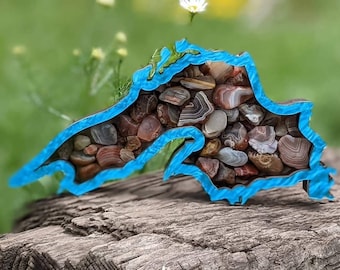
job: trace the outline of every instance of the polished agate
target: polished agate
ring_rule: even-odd
[[[106,122],[83,131],[70,139],[73,143],[66,143],[51,157],[50,162],[59,158],[65,159],[64,154],[61,150],[67,146],[70,153],[68,161],[74,165],[77,171],[77,182],[83,182],[91,178],[100,171],[98,168],[122,167],[141,153],[154,141],[166,131],[173,128],[187,126],[194,126],[202,131],[206,139],[203,149],[197,154],[193,154],[187,159],[208,175],[212,182],[218,186],[232,187],[241,183],[246,186],[258,178],[263,178],[275,175],[286,175],[298,170],[309,168],[309,155],[312,145],[299,131],[298,124],[299,115],[280,116],[272,113],[258,103],[248,79],[241,86],[230,84],[239,80],[233,78],[241,73],[246,79],[248,75],[245,70],[218,62],[210,62],[199,65],[191,65],[175,75],[167,84],[151,93],[145,92],[140,93],[136,101],[122,114]],[[279,128],[287,131],[283,134],[276,132]]]
[[[11,183],[14,187],[32,182],[34,178],[60,170],[64,172],[65,178],[60,185],[60,191],[67,189],[73,193],[79,195],[92,190],[107,181],[121,179],[142,168],[148,160],[157,155],[166,144],[177,139],[184,139],[184,143],[175,150],[164,173],[165,179],[178,174],[191,175],[199,181],[212,200],[227,199],[231,204],[244,203],[259,190],[280,187],[287,187],[303,181],[310,196],[314,198],[332,198],[328,191],[333,182],[329,176],[331,170],[323,166],[318,159],[324,146],[320,138],[308,126],[311,107],[309,102],[295,101],[277,105],[264,96],[253,63],[247,54],[234,56],[218,51],[208,51],[184,42],[179,45],[184,49],[176,52],[169,50],[160,57],[161,63],[156,56],[147,67],[134,75],[131,91],[122,101],[108,109],[76,122],[64,132],[60,133],[44,151],[12,178]],[[316,174],[319,182],[321,178],[323,190],[318,183],[312,181]]]

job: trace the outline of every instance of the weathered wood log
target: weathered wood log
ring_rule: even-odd
[[[300,186],[287,189],[280,189],[262,192],[253,198],[244,206],[229,206],[226,202],[211,203],[196,181],[189,177],[179,177],[163,183],[161,172],[111,184],[81,197],[66,195],[38,201],[31,205],[29,213],[18,223],[14,233],[0,236],[0,269],[178,269],[340,269],[340,178],[335,176],[336,184],[332,190],[333,195],[337,198],[335,202],[312,202]],[[326,164],[340,169],[340,150],[326,150],[324,157]]]

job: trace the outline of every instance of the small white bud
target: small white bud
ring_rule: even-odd
[[[122,43],[126,43],[127,41],[127,37],[125,33],[121,31],[119,32],[117,32],[115,36],[115,39],[120,42]]]
[[[116,52],[119,56],[123,57],[126,57],[128,54],[128,52],[126,48],[120,48],[119,49],[118,48]]]
[[[91,53],[91,57],[97,60],[103,60],[105,58],[105,54],[103,50],[99,47],[97,48],[93,48]]]

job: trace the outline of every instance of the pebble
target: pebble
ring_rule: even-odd
[[[282,171],[284,167],[282,162],[280,158],[275,154],[262,154],[251,152],[247,154],[250,160],[260,171],[265,173],[268,175],[279,175]]]
[[[255,150],[259,153],[263,153],[261,154],[268,153],[274,153],[277,149],[278,142],[275,138],[276,136],[275,131],[273,126],[257,126],[252,129],[252,130],[248,132],[249,140],[249,145]]]
[[[160,100],[177,106],[181,106],[189,100],[191,96],[189,91],[186,89],[180,86],[174,86],[176,87],[171,87],[166,89],[165,91],[160,94],[159,98]]]
[[[278,149],[280,153],[280,157],[283,162],[284,163],[289,166],[298,169],[303,169],[308,168],[309,164],[309,153],[312,145],[307,139],[300,137],[294,137],[288,134],[280,138],[278,145]]]
[[[153,115],[148,115],[150,116],[145,117],[138,128],[137,135],[141,141],[150,142],[154,140],[160,136],[163,130],[162,126],[160,122],[157,117]]]
[[[132,119],[129,115],[119,115],[117,119],[117,127],[120,134],[125,137],[128,136],[133,136],[137,134],[138,126],[139,128],[139,123],[137,123],[134,121]]]
[[[214,107],[213,105],[209,100],[206,95],[203,91],[199,91],[195,96],[192,102],[185,106],[181,112],[179,117],[178,126],[191,125],[195,125],[193,124],[204,122],[208,115],[209,115],[214,111]]]
[[[232,125],[234,126],[229,127],[222,133],[221,138],[222,141],[224,145],[232,148],[236,150],[245,150],[248,146],[248,139],[249,141],[248,133],[246,129],[242,123],[238,122],[237,122]]]
[[[138,150],[141,146],[142,145],[140,139],[136,136],[127,136],[127,140],[125,148],[128,150],[133,151],[134,151]]]
[[[97,152],[100,146],[95,144],[92,144],[88,145],[88,146],[84,148],[83,153],[84,151],[84,154],[92,156],[90,155],[96,155]]]
[[[163,126],[164,125],[170,127],[176,127],[179,119],[180,112],[179,108],[170,104],[158,104],[157,109],[157,116]]]
[[[89,137],[84,135],[77,135],[74,140],[74,149],[78,151],[82,150],[86,147],[91,144],[91,141]]]
[[[201,90],[210,90],[215,88],[216,84],[216,83],[213,77],[211,76],[198,76],[200,77],[190,78],[185,78],[181,80],[180,81],[181,85],[189,89],[194,90],[200,91]]]
[[[245,165],[248,161],[248,157],[246,153],[244,152],[235,150],[229,147],[225,147],[220,150],[217,156],[218,159],[227,165],[235,167],[239,167]]]
[[[113,145],[117,143],[117,131],[114,125],[109,123],[104,123],[91,127],[90,131],[93,141],[98,144],[105,145]]]
[[[265,116],[263,109],[259,106],[254,104],[250,105],[246,104],[242,104],[238,107],[240,112],[251,124],[258,126],[261,123]]]
[[[259,174],[259,172],[256,167],[248,163],[240,167],[236,167],[234,168],[236,176],[244,177],[255,176]]]
[[[132,151],[125,148],[122,148],[120,151],[120,156],[121,160],[122,160],[127,163],[128,162],[135,159],[135,156],[133,152]]]
[[[92,163],[87,165],[86,166],[78,167],[77,175],[79,179],[79,180],[84,181],[92,178],[103,169],[96,163]]]
[[[150,114],[156,109],[158,102],[158,101],[157,97],[153,94],[140,94],[139,98],[137,100],[132,107],[132,109],[130,115],[133,120],[138,123],[140,123],[146,116]]]
[[[121,167],[125,165],[125,163],[120,157],[120,153],[121,147],[114,145],[110,146],[104,146],[99,149],[96,155],[96,158],[98,163],[102,168],[115,167]]]
[[[204,134],[207,138],[211,138],[218,137],[227,126],[228,121],[226,113],[222,110],[214,110],[209,116],[207,121],[203,124],[202,129],[202,130]]]
[[[251,98],[254,96],[252,89],[249,87],[238,86],[223,84],[217,86],[214,92],[213,97],[213,102],[218,106],[223,109],[229,110],[237,107]]]
[[[200,155],[205,157],[209,157],[217,155],[220,149],[221,149],[222,144],[220,140],[221,139],[215,138],[213,139],[208,141],[205,145],[200,154]]]
[[[70,159],[72,163],[78,166],[84,166],[89,164],[95,162],[96,158],[93,156],[86,155],[81,151],[73,151],[71,155],[70,154]]]
[[[219,160],[217,159],[203,157],[199,157],[196,163],[196,165],[212,179],[217,173],[219,168]]]
[[[219,169],[216,175],[213,179],[213,182],[217,184],[219,186],[231,186],[235,185],[236,181],[236,174],[234,170],[226,166],[221,162],[219,164]]]
[[[215,79],[216,83],[220,84],[225,82],[226,80],[232,76],[234,68],[233,66],[221,61],[215,62],[211,61],[207,61],[206,66],[208,67],[208,71],[211,76]]]

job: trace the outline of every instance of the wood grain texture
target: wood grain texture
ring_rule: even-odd
[[[109,185],[89,194],[79,197],[68,195],[50,198],[36,202],[30,206],[29,214],[19,221],[13,233],[0,236],[0,269],[145,269],[149,270],[202,269],[340,269],[340,178],[335,176],[336,183],[331,193],[337,198],[335,202],[315,202],[310,200],[300,185],[289,189],[279,189],[261,192],[244,206],[230,206],[224,202],[211,203],[196,181],[189,177],[178,177],[165,183],[161,181],[162,173],[158,172]],[[325,163],[340,170],[340,150],[329,149],[325,152],[324,159]]]

